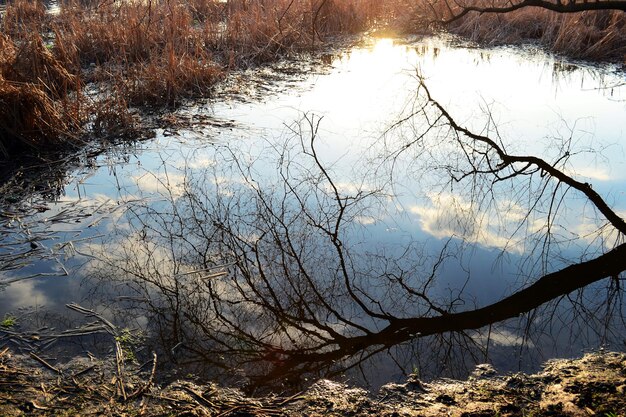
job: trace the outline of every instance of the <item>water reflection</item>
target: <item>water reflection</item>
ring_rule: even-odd
[[[90,202],[104,194],[121,210],[102,213],[103,221],[78,220],[62,232],[87,232],[88,239],[76,243],[77,255],[52,251],[70,274],[58,281],[35,279],[12,284],[1,294],[1,314],[33,299],[62,314],[64,302],[86,301],[120,325],[145,329],[160,358],[168,358],[172,372],[204,374],[271,386],[280,381],[298,386],[306,376],[342,375],[360,367],[366,375],[387,379],[418,367],[424,375],[457,375],[477,361],[491,360],[511,370],[511,353],[528,365],[540,355],[573,354],[583,347],[620,342],[624,330],[620,310],[619,274],[579,291],[576,283],[557,294],[532,286],[540,277],[581,261],[591,261],[621,243],[622,237],[581,199],[536,170],[514,181],[459,181],[468,166],[484,160],[479,148],[465,155],[448,123],[435,113],[425,112],[416,67],[426,76],[429,89],[463,125],[497,138],[511,153],[540,154],[566,172],[594,179],[593,189],[613,199],[611,206],[623,213],[620,143],[623,105],[606,92],[589,88],[614,80],[609,70],[598,76],[593,68],[570,72],[559,86],[552,77],[552,63],[501,48],[488,51],[459,49],[433,39],[413,45],[382,39],[369,48],[357,48],[333,61],[331,74],[313,76],[296,89],[259,103],[221,103],[184,109],[185,114],[237,121],[226,126],[161,136],[125,161],[106,164],[65,188],[68,199]],[[51,271],[53,265],[32,264],[32,272]],[[472,319],[476,325],[458,328],[451,325]],[[67,234],[58,238],[64,242],[83,238]],[[573,126],[563,121],[586,117]],[[2,278],[18,276],[6,271]]]
[[[511,269],[519,262],[521,266],[533,257],[533,250],[519,249],[523,256],[507,252],[508,261],[502,271],[490,271],[483,263],[493,257],[456,232],[452,238],[424,243],[411,240],[387,245],[380,239],[371,239],[373,232],[361,218],[378,218],[388,199],[382,189],[358,186],[338,187],[331,174],[332,170],[321,163],[314,145],[318,127],[316,118],[304,118],[282,145],[272,145],[264,155],[274,155],[277,173],[274,181],[259,170],[248,154],[224,147],[215,152],[213,167],[187,173],[180,182],[159,180],[162,203],[132,207],[129,228],[117,231],[112,240],[89,246],[97,260],[89,264],[87,276],[107,298],[121,288],[126,312],[137,309],[136,316],[146,316],[149,328],[159,339],[159,344],[179,367],[211,362],[214,376],[233,376],[232,370],[237,368],[253,387],[300,388],[306,378],[343,374],[384,351],[405,372],[408,361],[424,360],[426,350],[441,355],[433,367],[422,363],[423,373],[462,369],[461,363],[485,358],[489,350],[530,349],[545,345],[544,334],[514,328],[518,326],[548,326],[568,319],[570,337],[579,338],[586,320],[612,323],[602,341],[614,340],[614,329],[619,328],[620,308],[604,313],[574,314],[569,310],[587,297],[583,288],[605,277],[607,272],[590,272],[602,264],[621,272],[624,247],[600,256],[595,260],[567,266],[558,262],[546,247],[541,255],[551,258],[550,274],[537,279],[533,268]],[[589,303],[619,302],[623,297],[616,280],[591,287],[591,291],[603,291]],[[454,225],[459,216],[466,216],[467,206],[446,206],[452,219],[441,220],[441,226]],[[503,288],[503,282],[513,283],[511,273],[527,274],[519,287]],[[523,222],[528,217],[512,210],[511,219]],[[581,289],[570,303],[561,298]],[[497,208],[507,217],[506,207]]]

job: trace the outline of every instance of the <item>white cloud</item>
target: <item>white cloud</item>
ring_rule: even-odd
[[[489,247],[494,247],[519,252],[523,249],[521,245],[513,241],[504,232],[509,224],[521,221],[525,215],[524,210],[519,206],[509,201],[499,202],[498,217],[493,216],[487,211],[483,211],[461,197],[450,194],[434,194],[429,196],[430,204],[420,206],[416,205],[409,207],[409,212],[418,216],[423,231],[438,238],[457,237],[467,241],[480,244]]]
[[[575,178],[580,177],[592,180],[601,181],[607,181],[617,179],[610,175],[606,168],[602,167],[587,167],[585,168],[575,168],[566,170],[565,173]]]
[[[148,173],[141,175],[131,177],[141,191],[149,193],[155,193],[163,195],[170,195],[175,198],[182,196],[184,192],[186,178],[184,175],[171,173],[167,174],[163,173]]]
[[[505,329],[493,329],[489,335],[484,333],[474,337],[477,342],[485,344],[488,342],[493,346],[513,347],[525,345],[525,346],[530,348],[534,347],[534,343],[530,340],[526,339],[519,335],[517,335],[510,331]]]

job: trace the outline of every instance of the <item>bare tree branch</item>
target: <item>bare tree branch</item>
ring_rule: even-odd
[[[447,1],[445,2],[453,16],[442,21],[443,24],[448,24],[460,19],[469,13],[473,12],[480,13],[491,13],[502,14],[528,7],[538,7],[560,13],[577,13],[585,11],[611,10],[626,11],[626,1],[618,0],[602,0],[591,2],[583,1],[567,0],[563,1],[559,0],[554,1],[540,0],[525,0],[515,3],[507,2],[507,5],[501,6],[486,6],[466,5],[456,1],[454,3],[461,11],[455,14]]]

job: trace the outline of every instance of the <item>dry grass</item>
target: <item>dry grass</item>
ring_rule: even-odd
[[[79,86],[79,79],[75,75],[71,74],[65,66],[57,59],[46,45],[39,34],[35,33],[23,40],[17,49],[14,44],[10,48],[14,53],[9,58],[3,72],[6,78],[19,83],[29,83],[38,85],[47,95],[54,99],[62,99],[67,97],[70,91],[75,91]]]
[[[29,83],[18,83],[7,80],[0,76],[0,105],[3,109],[0,119],[0,150],[6,157],[16,148],[30,147],[34,150],[47,146],[48,142],[54,140],[56,136],[69,128],[57,110],[54,102],[38,87]]]
[[[46,8],[43,2],[28,0],[20,0],[7,3],[6,10],[1,22],[2,32],[8,34],[15,38],[19,38],[26,34],[39,33],[43,32],[46,28],[47,19]]]
[[[41,0],[10,0],[0,21],[2,32],[0,39],[0,152],[5,154],[74,141],[87,126],[98,129],[99,136],[118,135],[124,131],[122,121],[129,121],[128,106],[173,106],[190,97],[209,95],[213,86],[232,69],[253,66],[308,52],[337,35],[355,33],[372,28],[389,27],[423,31],[427,22],[443,10],[440,5],[410,0],[380,1],[376,0],[231,0],[224,2],[213,0],[102,0],[96,1],[66,0],[55,15],[47,14]],[[598,59],[621,57],[626,53],[625,14],[607,12],[572,15],[559,15],[536,9],[525,9],[506,15],[471,15],[453,25],[450,30],[481,42],[515,43],[532,38],[555,50],[574,56]],[[82,87],[89,83],[98,86],[103,94],[95,101],[85,98]],[[111,133],[102,131],[108,126],[116,126]]]
[[[113,133],[123,131],[124,120],[128,120],[128,106],[172,106],[186,98],[210,94],[211,88],[231,69],[256,65],[309,51],[333,35],[358,32],[377,22],[383,9],[376,0],[277,0],[220,2],[213,0],[141,0],[88,2],[77,0],[63,2],[57,15],[49,15],[39,0],[14,0],[9,2],[1,23],[3,34],[0,55],[0,89],[4,106],[0,113],[0,149],[5,155],[26,148],[38,148],[65,143],[68,137],[77,137],[86,123],[100,136],[109,136],[104,130],[114,125]],[[86,83],[98,85],[103,93],[102,102],[87,100],[82,91]]]
[[[486,14],[471,13],[446,27],[450,31],[480,43],[493,44],[518,44],[531,41],[538,43],[548,50],[575,58],[591,60],[609,60],[626,62],[626,14],[620,11],[590,11],[578,13],[561,14],[537,7],[528,7],[506,14]],[[431,18],[440,19],[451,16],[442,1],[428,13]]]
[[[146,62],[134,66],[128,78],[124,81],[127,87],[127,96],[132,105],[176,105],[181,99],[209,94],[213,85],[222,77],[223,73],[219,65],[213,62],[209,56],[205,59],[201,58],[202,52],[197,51],[196,54],[189,54],[181,53],[175,49],[173,45],[167,44],[162,55],[152,57]]]
[[[80,102],[75,98],[80,96],[75,90],[77,79],[66,71],[51,54],[38,34],[34,33],[28,38],[24,38],[19,46],[6,36],[0,36],[0,110],[0,153],[7,156],[15,150],[29,149],[31,152],[54,145],[60,137],[69,142],[75,139],[70,133],[78,131],[81,125]]]

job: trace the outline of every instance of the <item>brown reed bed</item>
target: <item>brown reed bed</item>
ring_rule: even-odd
[[[35,33],[28,38],[23,38],[18,44],[5,35],[0,37],[0,131],[0,153],[8,156],[15,149],[27,148],[34,152],[56,142],[62,136],[66,142],[76,142],[75,133],[80,129],[82,117],[77,99],[79,93],[75,90],[77,79],[65,70],[47,49],[39,35]]]
[[[9,0],[0,22],[0,151],[2,156],[62,148],[70,144],[80,144],[94,132],[100,137],[136,135],[136,120],[130,115],[129,108],[159,108],[176,105],[189,98],[210,95],[214,86],[233,69],[250,67],[314,51],[337,36],[383,27],[421,32],[445,13],[443,6],[419,1],[399,0],[384,2],[377,0],[230,0],[226,2],[214,0],[64,0],[57,14],[48,14],[41,0]],[[626,52],[626,33],[623,13],[601,12],[561,15],[529,7],[507,15],[470,14],[449,26],[450,30],[479,42],[494,43],[517,43],[532,39],[556,51],[577,57],[599,59],[623,57]],[[91,94],[84,93],[87,85]]]
[[[515,11],[503,14],[473,12],[445,26],[446,30],[481,44],[510,44],[514,45],[532,42],[540,45],[547,50],[572,58],[596,61],[610,61],[626,63],[626,13],[615,10],[592,10],[576,13],[560,13],[537,7],[526,7]],[[439,21],[449,19],[451,15],[459,12],[460,8],[448,9],[445,1],[439,1],[431,10],[422,9],[422,16],[433,21]],[[500,3],[490,1],[482,3],[488,6]],[[481,2],[471,2],[472,6],[480,6]]]
[[[312,51],[331,36],[362,31],[379,19],[381,8],[376,0],[266,0],[262,1],[170,0],[87,1],[69,0],[62,3],[58,14],[48,14],[40,0],[10,0],[0,21],[2,30],[0,60],[0,153],[5,156],[26,151],[30,152],[62,147],[90,134],[93,129],[100,136],[118,135],[124,132],[124,124],[133,125],[127,107],[159,107],[175,105],[190,97],[210,95],[212,88],[229,70],[257,65]],[[88,97],[83,92],[86,85],[99,92]],[[109,126],[115,126],[112,132],[106,132]]]
[[[3,33],[7,34],[13,37],[20,37],[27,33],[41,33],[45,28],[48,19],[46,13],[46,8],[43,2],[35,1],[19,1],[17,2],[11,2],[7,3],[5,12],[1,22]]]

